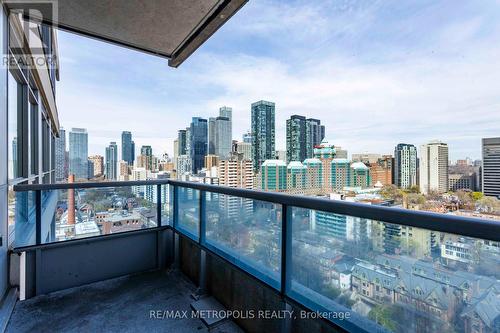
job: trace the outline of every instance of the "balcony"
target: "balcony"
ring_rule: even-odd
[[[52,317],[55,330],[101,330],[137,327],[175,331],[189,331],[210,328],[195,310],[188,318],[157,321],[149,317],[151,310],[171,311],[196,309],[196,300],[210,300],[213,308],[227,311],[220,330],[258,332],[315,332],[334,331],[397,332],[472,331],[479,327],[484,332],[495,332],[500,326],[500,247],[500,224],[491,221],[387,207],[167,180],[151,181],[16,185],[15,236],[11,257],[11,280],[17,282],[20,297],[7,328],[11,331],[42,329]],[[64,319],[66,312],[78,317],[77,321]],[[177,295],[180,302],[170,302],[172,295]],[[85,299],[91,300],[89,307],[80,304]],[[35,318],[28,316],[34,311],[41,314]],[[110,317],[109,327],[101,321]]]

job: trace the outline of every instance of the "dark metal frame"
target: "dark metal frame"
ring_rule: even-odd
[[[37,184],[15,185],[13,191],[36,191],[66,189],[76,189],[152,185],[172,185],[174,189],[174,212],[173,219],[175,228],[178,217],[178,205],[175,201],[179,187],[189,188],[205,192],[217,193],[227,195],[275,203],[285,206],[316,210],[374,220],[378,221],[448,233],[500,242],[500,223],[488,220],[437,213],[396,208],[312,197],[291,195],[282,193],[267,192],[181,181],[162,179],[161,180],[98,182],[48,184]]]

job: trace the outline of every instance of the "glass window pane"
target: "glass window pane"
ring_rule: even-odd
[[[281,255],[281,205],[255,200],[213,193],[206,193],[206,245],[214,251],[234,262],[238,266],[244,269],[277,288],[280,286]]]
[[[10,180],[19,177],[19,167],[18,144],[19,139],[18,128],[18,122],[19,108],[21,107],[18,102],[18,95],[20,86],[9,71],[8,78],[8,176]]]
[[[177,227],[187,233],[187,235],[196,240],[198,239],[199,233],[199,211],[200,191],[188,188],[178,187],[178,206],[178,219],[179,219]]]
[[[128,187],[118,187],[83,189],[42,191],[42,208],[41,243],[47,243],[117,233],[156,227],[157,225],[155,186],[130,186]],[[15,247],[32,245],[36,243],[35,228],[35,192],[16,192],[15,197],[15,243]]]
[[[349,320],[331,319],[348,330],[354,330],[358,327],[368,331],[377,331],[381,328],[397,332],[433,332],[462,331],[467,319],[474,320],[474,308],[481,308],[495,297],[500,275],[500,252],[497,243],[423,229],[382,222],[350,216],[298,208],[292,208],[292,261],[291,270],[292,280],[290,296],[315,310],[349,314]]]
[[[38,108],[36,104],[30,103],[30,141],[31,163],[30,161],[31,167],[31,174],[38,174]]]
[[[162,208],[161,206],[162,217],[161,219],[162,225],[171,225],[173,208],[173,202],[171,199],[173,195],[173,187],[167,184],[163,185],[161,185],[161,196]]]

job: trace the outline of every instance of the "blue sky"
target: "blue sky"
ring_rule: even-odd
[[[58,106],[61,124],[64,128],[85,127],[89,130],[89,153],[104,155],[104,148],[111,141],[119,141],[122,130],[132,130],[137,149],[142,144],[151,144],[155,154],[172,153],[177,130],[188,126],[192,116],[208,117],[216,115],[219,107],[225,105],[233,107],[233,137],[238,140],[250,126],[250,104],[261,99],[276,102],[276,133],[277,149],[285,149],[285,121],[292,113],[320,119],[326,126],[327,139],[351,152],[391,153],[396,143],[403,142],[419,145],[434,139],[439,139],[450,144],[450,158],[480,158],[480,141],[481,137],[500,136],[500,0],[462,1],[393,0],[375,1],[284,1],[252,0],[178,69],[169,68],[165,59],[152,56],[63,32],[59,33],[61,77],[57,90]]]

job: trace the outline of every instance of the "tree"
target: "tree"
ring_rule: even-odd
[[[388,306],[382,305],[378,305],[374,307],[369,313],[368,318],[376,322],[387,329],[391,331],[396,331],[397,326],[397,322],[393,320],[393,313],[394,313],[393,309]]]
[[[426,198],[422,194],[414,193],[408,193],[407,196],[408,203],[414,205],[422,205],[426,202]]]
[[[500,211],[500,202],[497,198],[485,196],[478,201],[479,206],[485,211],[489,213],[494,213]]]
[[[401,202],[403,197],[403,191],[400,190],[397,186],[393,185],[386,185],[384,186],[383,186],[380,192],[381,195],[384,199],[393,200],[397,202]]]
[[[471,196],[474,201],[477,201],[483,198],[484,196],[485,195],[481,192],[472,192]]]
[[[420,193],[420,190],[418,186],[416,185],[414,185],[404,191],[407,193]]]

